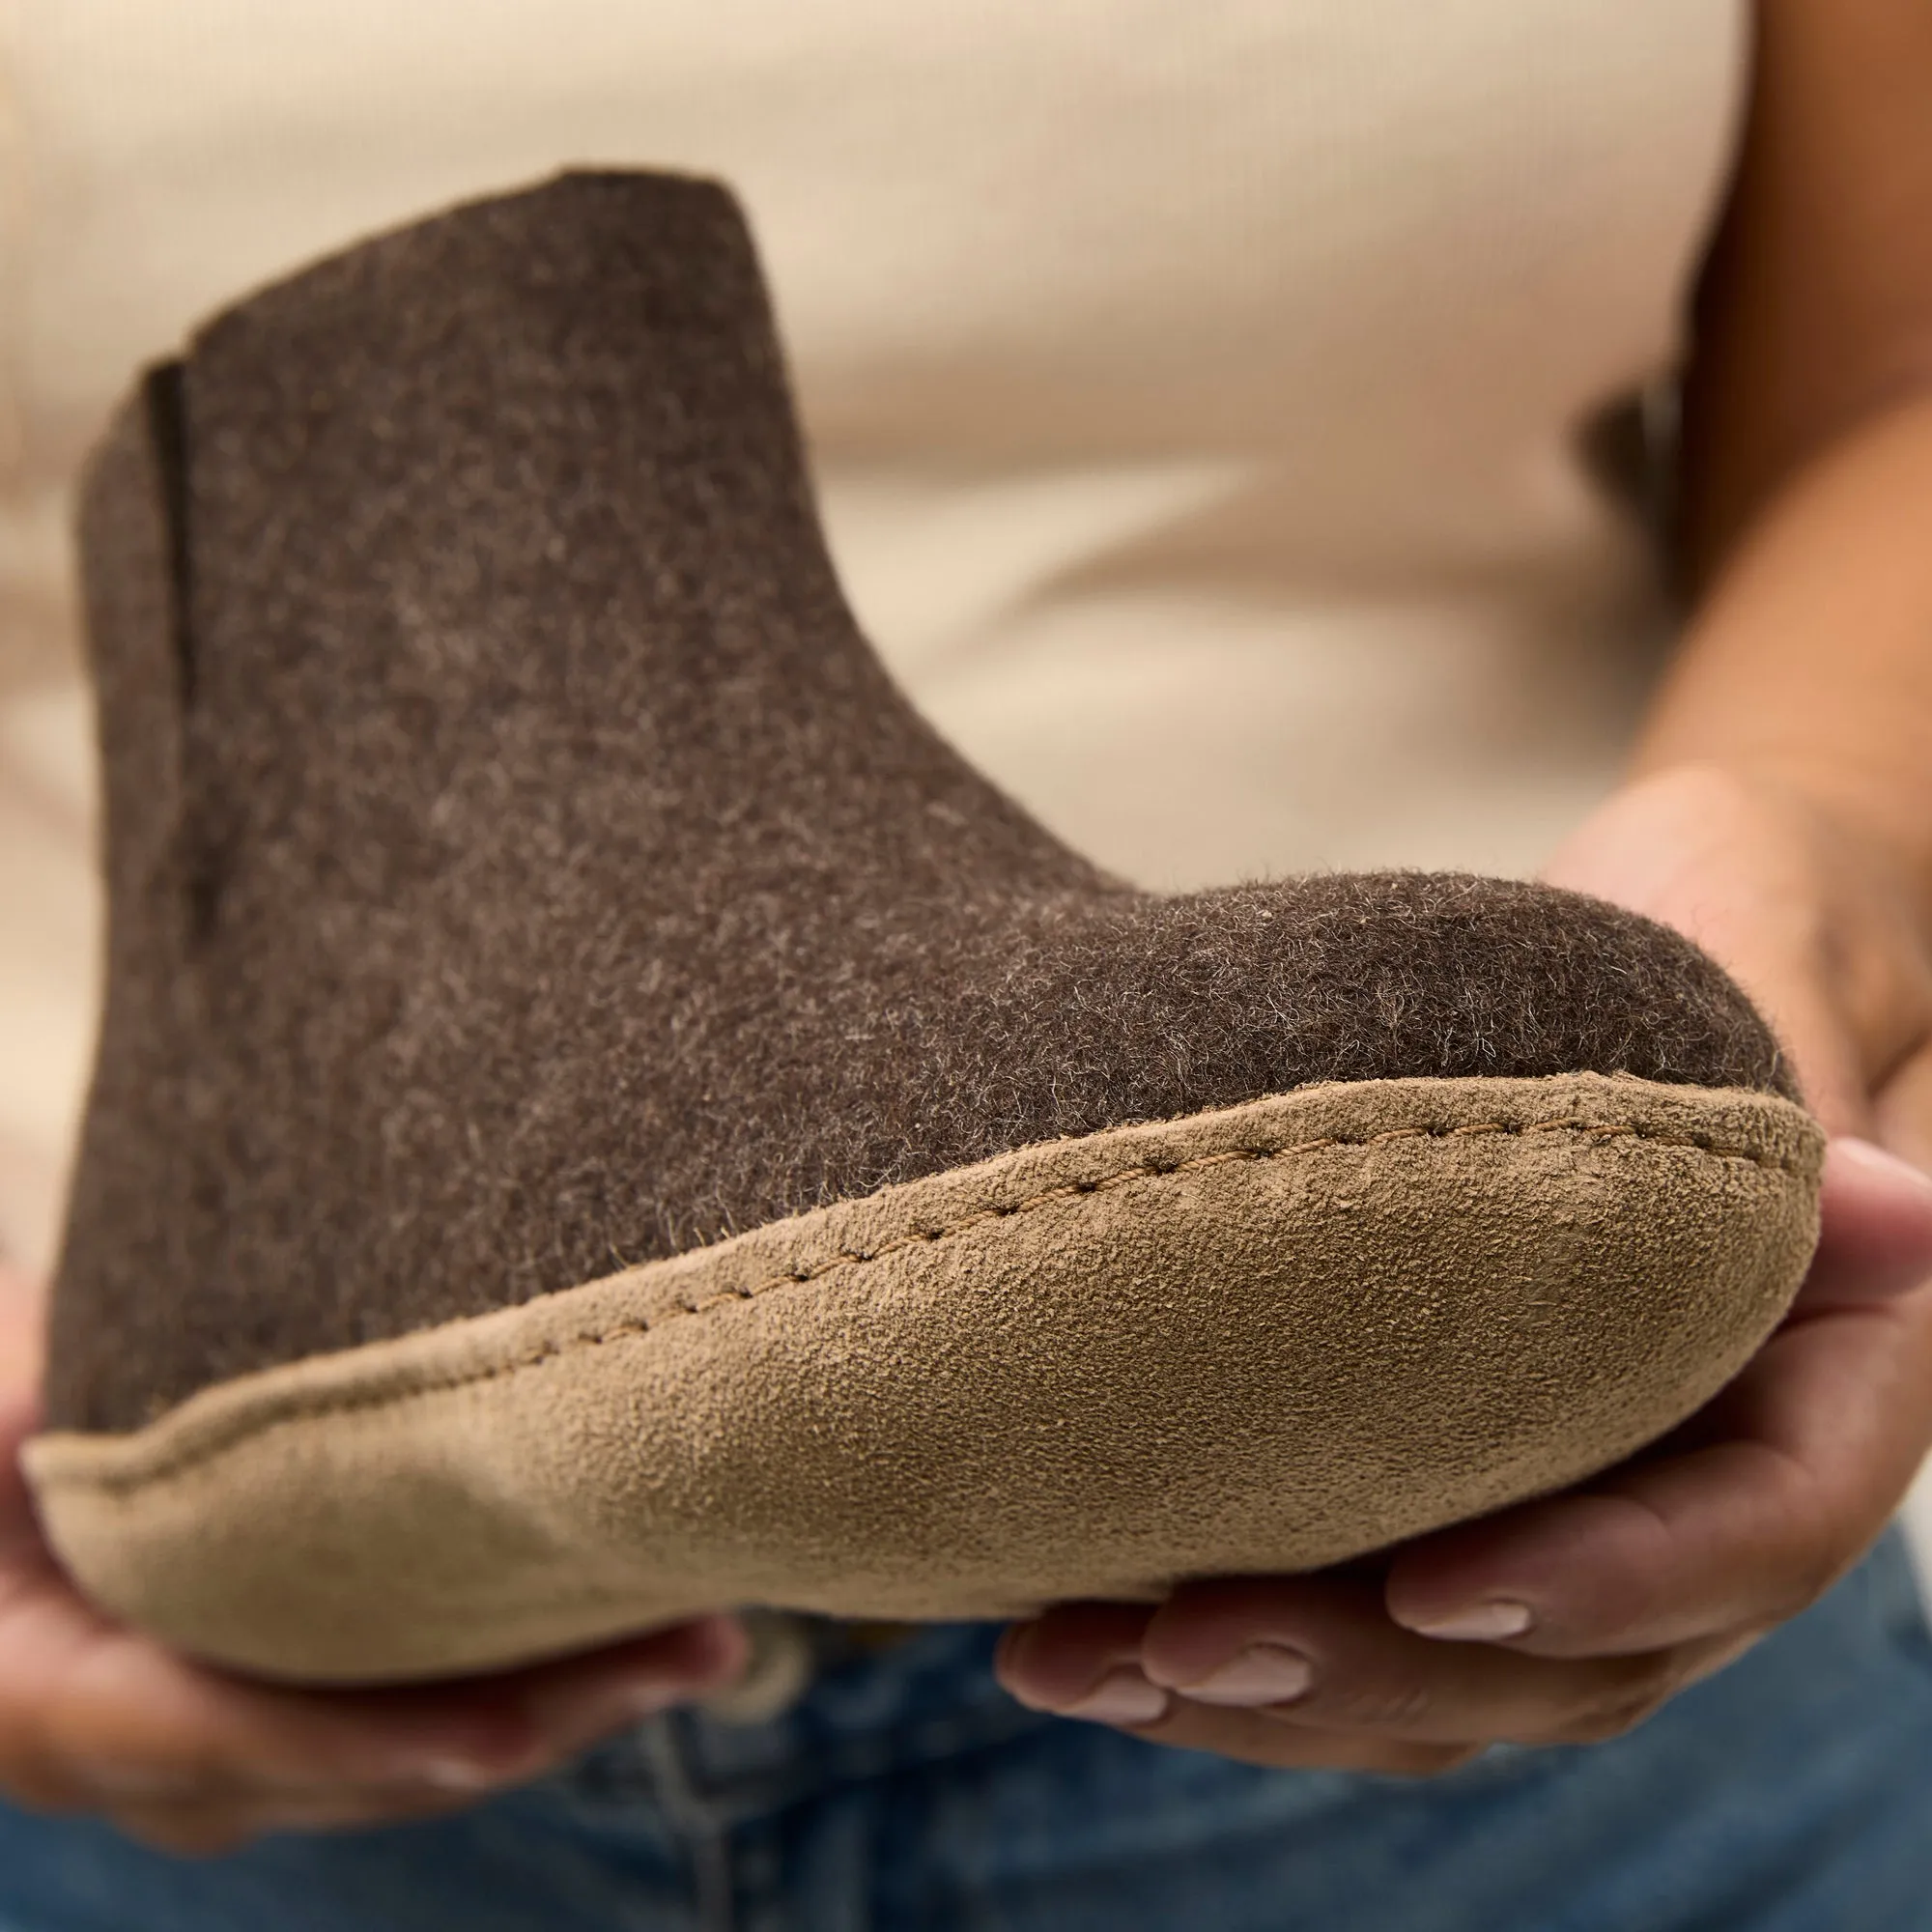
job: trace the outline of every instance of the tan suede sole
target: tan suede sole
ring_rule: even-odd
[[[407,1679],[480,1669],[588,1643],[704,1607],[756,1603],[875,1618],[996,1617],[1066,1597],[1146,1598],[1180,1577],[1314,1568],[1583,1477],[1626,1456],[1696,1408],[1741,1366],[1788,1306],[1815,1242],[1823,1133],[1804,1111],[1774,1096],[1581,1074],[1540,1079],[1410,1079],[1319,1086],[1215,1113],[1048,1144],[802,1215],[493,1315],[257,1374],[207,1390],[136,1434],[39,1437],[26,1463],[56,1549],[100,1603],[192,1652],[269,1674],[317,1681]]]

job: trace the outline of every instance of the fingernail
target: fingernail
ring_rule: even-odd
[[[1190,1700],[1230,1707],[1257,1707],[1287,1702],[1305,1694],[1313,1683],[1314,1669],[1307,1656],[1273,1642],[1251,1645],[1201,1681],[1181,1688]]]
[[[1529,1606],[1519,1602],[1498,1600],[1481,1604],[1450,1616],[1408,1626],[1419,1634],[1434,1638],[1458,1641],[1492,1641],[1520,1635],[1530,1629],[1534,1620]]]
[[[1137,1725],[1154,1721],[1167,1712],[1169,1694],[1149,1682],[1138,1670],[1123,1667],[1113,1672],[1080,1703],[1065,1710],[1060,1715],[1107,1724]]]

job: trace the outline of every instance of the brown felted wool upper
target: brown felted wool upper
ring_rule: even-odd
[[[1734,985],[1685,939],[1618,909],[1547,888],[1457,876],[1326,876],[1167,898],[1130,891],[1058,844],[954,755],[905,703],[851,622],[820,540],[754,254],[732,200],[714,185],[658,176],[581,174],[437,218],[332,259],[221,316],[127,410],[91,473],[83,531],[109,801],[109,1002],[54,1308],[47,1406],[57,1428],[119,1432],[242,1374],[512,1306],[793,1214],[1048,1141],[1234,1106],[1319,1082],[1602,1073],[1790,1095],[1775,1040]]]

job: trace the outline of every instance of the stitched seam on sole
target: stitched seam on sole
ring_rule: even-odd
[[[1447,1141],[1488,1135],[1521,1137],[1568,1132],[1596,1146],[1622,1138],[1688,1150],[1712,1159],[1740,1162],[1808,1180],[1810,1172],[1761,1151],[1649,1128],[1639,1122],[1588,1122],[1566,1117],[1532,1122],[1472,1122],[1453,1127],[1408,1126],[1358,1136],[1326,1135],[1276,1149],[1230,1149],[1170,1164],[1145,1159],[1090,1181],[1061,1183],[1008,1206],[981,1208],[941,1229],[916,1232],[863,1252],[842,1252],[808,1268],[776,1273],[749,1287],[725,1290],[699,1299],[681,1300],[655,1317],[630,1319],[597,1331],[552,1342],[490,1366],[414,1381],[408,1387],[344,1392],[237,1419],[231,1430],[191,1444],[153,1466],[128,1473],[49,1474],[46,1487],[123,1497],[185,1474],[278,1427],[341,1414],[364,1413],[516,1376],[587,1350],[642,1337],[677,1321],[876,1262],[910,1248],[923,1247],[1059,1203],[1095,1195],[1136,1180],[1179,1179],[1218,1166],[1292,1159],[1334,1148],[1367,1147],[1399,1140]]]

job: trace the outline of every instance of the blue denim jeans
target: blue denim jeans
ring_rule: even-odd
[[[555,1776],[443,1822],[337,1837],[273,1839],[213,1862],[172,1861],[99,1827],[0,1810],[0,1927],[6,1932],[1921,1932],[1932,1925],[1932,1648],[1902,1548],[1895,1535],[1821,1605],[1621,1741],[1583,1749],[1500,1749],[1435,1782],[1261,1771],[1018,1710],[991,1681],[992,1630],[949,1626],[827,1667],[789,1713],[754,1726],[680,1714],[643,1727]]]

